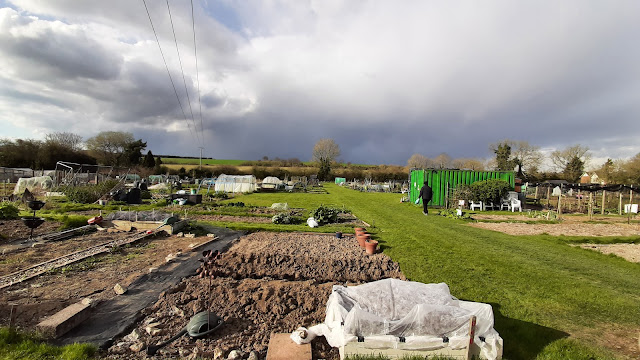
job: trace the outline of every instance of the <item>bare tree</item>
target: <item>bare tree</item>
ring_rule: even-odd
[[[464,169],[477,171],[481,171],[485,169],[485,165],[483,159],[464,158],[461,158],[452,160],[452,167],[459,169]]]
[[[118,165],[121,156],[126,149],[127,145],[134,143],[134,139],[133,134],[126,132],[120,132],[108,131],[106,132],[102,132],[94,137],[88,139],[86,143],[88,149],[91,153],[97,159],[99,163],[109,165]]]
[[[77,151],[81,150],[81,146],[84,139],[79,135],[73,133],[67,132],[53,132],[45,135],[45,142],[50,143],[56,144],[62,147],[67,148],[73,151]]]
[[[512,154],[515,160],[516,165],[519,166],[519,173],[523,169],[529,173],[537,172],[543,159],[543,155],[540,151],[538,146],[531,145],[526,141],[512,141]]]
[[[589,148],[578,144],[565,148],[565,149],[553,151],[550,156],[552,162],[556,168],[557,171],[564,171],[570,163],[576,159],[581,160],[585,165],[590,159]]]
[[[432,160],[436,168],[440,169],[444,169],[451,168],[452,163],[452,159],[449,155],[445,153],[442,153]]]
[[[322,180],[327,180],[329,176],[331,168],[331,163],[335,161],[338,156],[340,156],[340,149],[337,143],[333,139],[325,138],[319,140],[314,146],[312,153],[312,160],[320,163],[320,170],[317,176]]]
[[[421,154],[416,153],[411,156],[407,162],[407,166],[410,168],[414,168],[425,169],[429,167],[429,159]]]

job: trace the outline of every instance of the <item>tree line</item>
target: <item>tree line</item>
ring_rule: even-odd
[[[156,159],[150,150],[143,156],[142,154],[148,144],[141,139],[135,139],[133,134],[127,132],[107,131],[90,138],[85,142],[81,136],[70,132],[55,132],[47,134],[44,140],[22,139],[0,139],[0,166],[21,168],[44,169],[53,169],[58,161],[92,165],[100,165],[122,167],[129,167],[140,166],[148,168],[153,168],[161,164],[160,157]]]

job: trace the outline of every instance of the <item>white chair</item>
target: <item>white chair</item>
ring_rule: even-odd
[[[477,202],[471,201],[469,202],[470,206],[470,210],[474,210],[474,208],[477,208],[479,210],[483,210],[483,203],[481,201]]]
[[[484,205],[484,210],[486,211],[488,209],[495,210],[496,208],[496,206],[492,203],[494,202],[486,202],[482,205]]]
[[[509,198],[503,198],[505,199],[501,199],[500,211],[501,209],[502,211],[505,207],[507,211],[510,211],[511,209],[511,203]]]
[[[520,211],[518,212],[522,212],[521,201],[516,199],[511,199],[511,210],[513,213],[517,209]]]

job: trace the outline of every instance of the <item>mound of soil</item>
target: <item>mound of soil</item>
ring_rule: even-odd
[[[291,233],[255,233],[242,238],[219,260],[215,270],[215,278],[211,280],[211,291],[210,310],[223,318],[225,323],[215,334],[200,340],[183,337],[159,351],[157,355],[168,357],[184,357],[194,354],[199,357],[227,356],[231,350],[241,350],[247,358],[250,351],[257,351],[261,359],[265,358],[271,333],[276,332],[290,333],[300,326],[310,326],[324,321],[326,303],[334,284],[351,284],[391,277],[405,279],[398,266],[382,253],[368,257],[353,238],[338,239],[332,236]],[[116,341],[109,351],[109,358],[143,358],[145,346],[162,342],[181,330],[195,313],[206,310],[209,296],[209,278],[190,277],[173,290],[163,294],[155,305],[145,310],[145,317],[134,330],[140,335],[137,340],[128,335]],[[321,336],[312,343],[314,358],[339,359],[338,350],[331,348]],[[152,322],[160,332],[153,337],[145,330]]]

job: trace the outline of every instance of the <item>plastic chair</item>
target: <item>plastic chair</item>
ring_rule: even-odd
[[[508,199],[501,199],[500,211],[501,209],[502,211],[505,207],[507,211],[510,211],[511,209],[511,204],[510,199],[506,198]]]
[[[474,210],[474,208],[477,208],[479,210],[483,210],[483,203],[481,201],[479,202],[470,201],[469,203],[470,205],[470,210]]]
[[[492,203],[494,202],[488,202],[483,204],[485,212],[488,209],[495,210],[496,208],[496,206]]]
[[[519,211],[519,212],[523,212],[522,211],[521,201],[516,199],[511,199],[511,211],[514,212],[515,212],[516,207]]]

